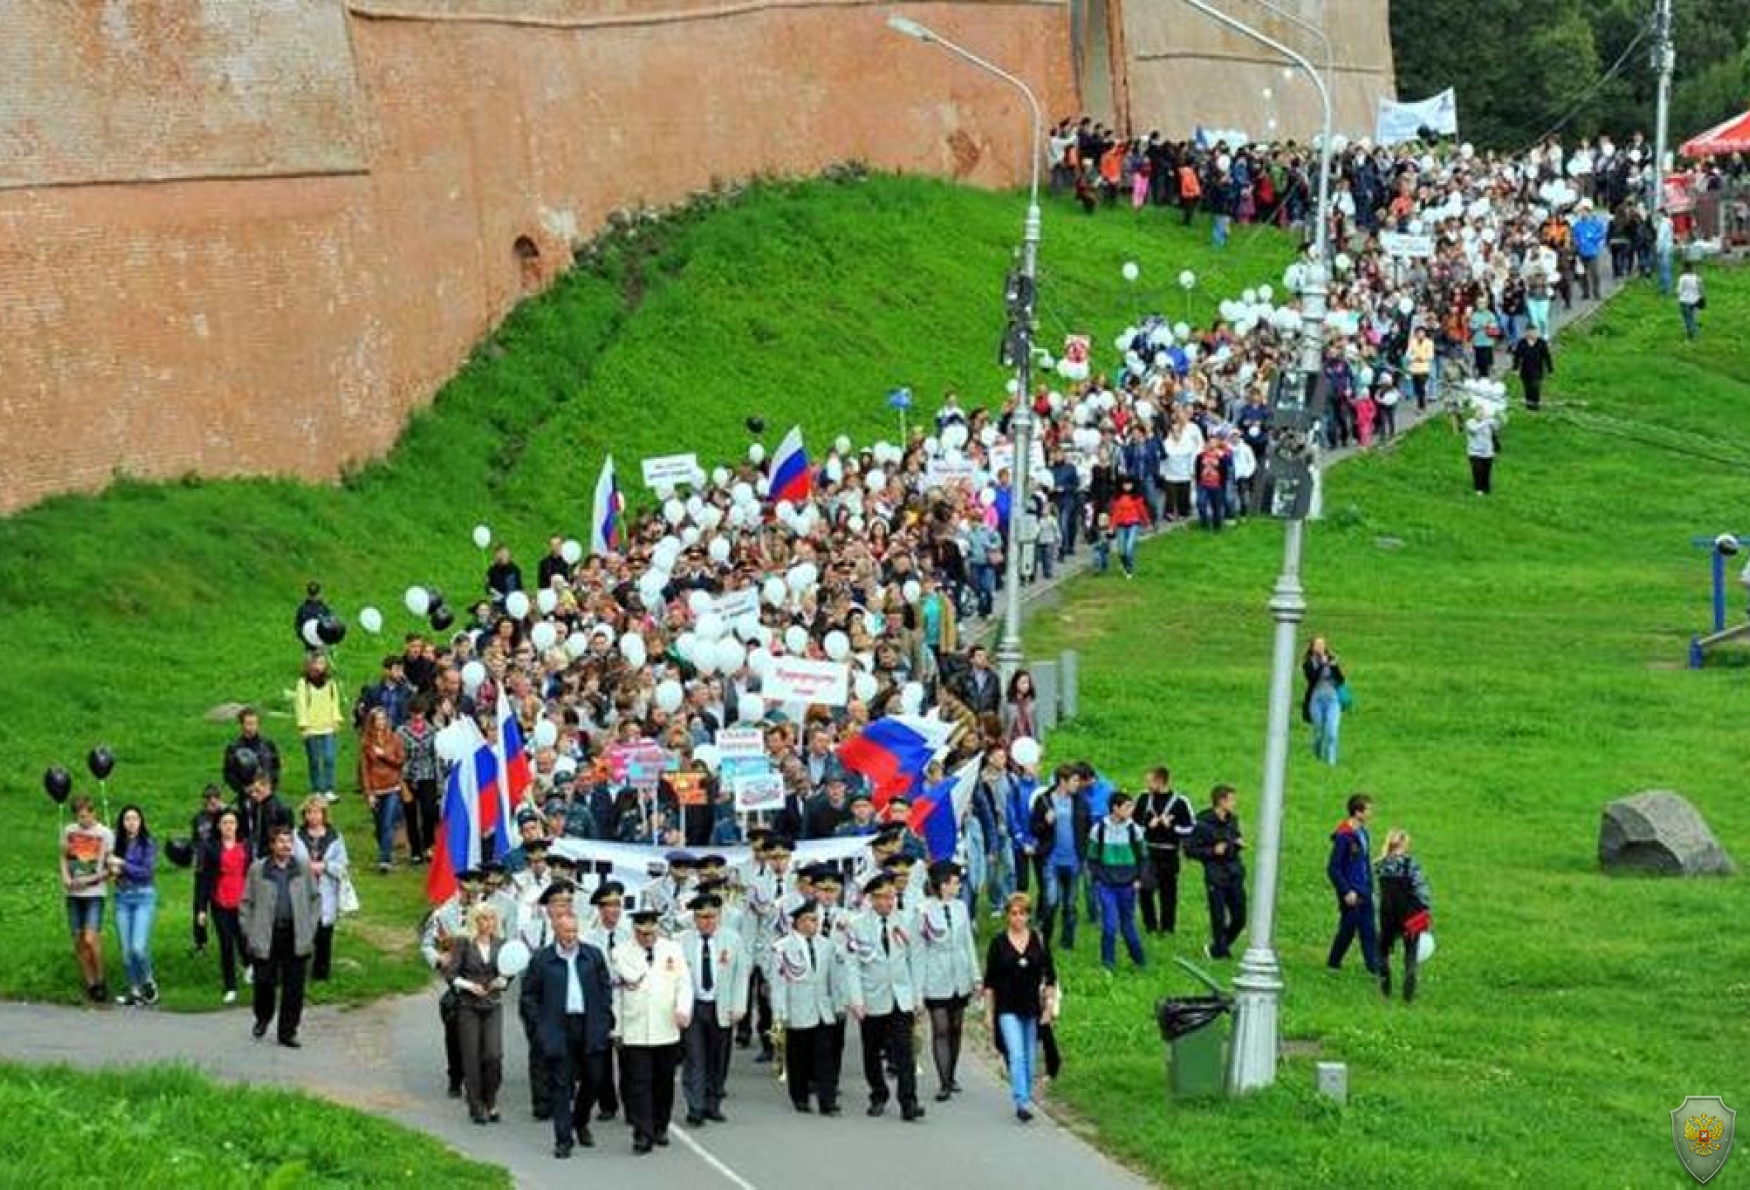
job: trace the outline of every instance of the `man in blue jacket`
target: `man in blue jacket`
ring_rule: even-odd
[[[554,941],[534,955],[523,979],[519,1005],[523,1019],[531,1021],[547,1066],[555,1141],[554,1157],[568,1159],[576,1142],[588,1147],[594,1144],[588,1123],[592,1106],[607,1091],[609,1076],[608,1058],[614,1024],[611,987],[606,962],[600,951],[580,940],[576,916],[566,911],[553,917]]]
[[[1608,236],[1608,223],[1594,210],[1590,200],[1582,200],[1579,206],[1579,216],[1572,227],[1575,250],[1580,262],[1580,276],[1583,299],[1598,300],[1602,297],[1602,279],[1601,262]]]
[[[1331,833],[1332,848],[1326,871],[1338,898],[1339,925],[1329,953],[1328,967],[1339,970],[1352,942],[1359,932],[1364,962],[1369,973],[1378,973],[1378,960],[1368,826],[1374,802],[1367,794],[1354,794],[1347,801],[1348,817]]]

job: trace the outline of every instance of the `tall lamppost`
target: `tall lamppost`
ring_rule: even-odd
[[[1327,208],[1332,132],[1332,106],[1327,84],[1302,54],[1202,0],[1184,0],[1188,4],[1235,31],[1281,54],[1312,78],[1323,108],[1317,199],[1314,261],[1304,269],[1300,326],[1299,384],[1278,386],[1272,417],[1273,438],[1270,465],[1274,486],[1273,513],[1286,518],[1282,567],[1268,605],[1274,624],[1264,768],[1255,854],[1254,904],[1248,945],[1235,980],[1235,1024],[1228,1076],[1229,1091],[1239,1093],[1272,1085],[1277,1073],[1281,968],[1273,946],[1298,623],[1305,617],[1306,604],[1300,576],[1305,517],[1309,509],[1317,460],[1314,432],[1326,310],[1326,269],[1329,256]]]
[[[997,653],[998,668],[1006,677],[1025,662],[1021,636],[1021,576],[1019,550],[1015,548],[1020,520],[1028,500],[1033,423],[1031,396],[1031,368],[1036,299],[1036,268],[1042,216],[1038,202],[1043,113],[1035,94],[1020,78],[913,20],[893,14],[887,21],[889,28],[921,42],[933,44],[1016,88],[1025,98],[1032,116],[1031,173],[1029,200],[1024,221],[1019,269],[1008,280],[1005,295],[1011,324],[1004,343],[1003,358],[1016,369],[1017,405],[1010,422],[1014,453],[1009,524],[1011,537],[1005,552],[1005,581],[1004,626]]]

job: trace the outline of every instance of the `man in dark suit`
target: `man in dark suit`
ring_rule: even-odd
[[[969,668],[961,677],[959,687],[960,697],[975,715],[1000,713],[1002,697],[1000,677],[991,666],[988,651],[982,646],[974,646],[968,654]]]
[[[607,1085],[607,1060],[613,1028],[612,992],[605,960],[597,949],[580,941],[578,923],[574,914],[567,911],[553,916],[554,942],[536,953],[523,977],[520,1004],[524,1019],[532,1020],[547,1065],[555,1138],[554,1157],[568,1159],[576,1142],[591,1148],[594,1142],[589,1126],[591,1107]]]

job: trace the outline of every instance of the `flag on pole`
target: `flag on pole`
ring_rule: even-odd
[[[910,818],[911,830],[925,841],[931,861],[953,859],[958,847],[960,823],[964,818],[975,791],[984,754],[980,753],[965,763],[949,777],[930,788],[913,805]]]
[[[864,776],[869,782],[874,803],[882,811],[896,793],[909,792],[921,777],[928,764],[946,749],[953,726],[936,718],[902,714],[886,716],[871,723],[861,732],[840,745],[837,754],[846,767]]]
[[[439,755],[455,761],[450,769],[426,881],[427,898],[436,905],[456,893],[458,873],[478,867],[482,860],[480,799],[481,777],[489,776],[493,762],[491,751],[471,719],[462,718],[443,730],[439,737]],[[487,771],[484,775],[477,758],[485,756]]]
[[[599,555],[616,552],[620,545],[620,515],[623,508],[623,501],[618,488],[613,459],[610,453],[606,458],[595,488],[591,531],[590,550],[592,554]]]
[[[503,689],[500,684],[496,712],[499,731],[494,753],[500,779],[497,783],[495,814],[483,811],[482,833],[495,839],[494,859],[501,859],[514,845],[514,808],[520,804],[532,783],[532,775],[527,752],[521,729]]]
[[[773,455],[769,477],[768,501],[773,504],[785,501],[798,505],[810,499],[812,484],[812,473],[804,450],[800,426],[793,426],[781,441]]]

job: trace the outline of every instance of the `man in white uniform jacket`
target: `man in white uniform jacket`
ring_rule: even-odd
[[[909,1122],[921,1119],[925,1113],[918,1101],[912,1041],[913,1015],[919,1000],[921,949],[909,922],[897,910],[897,891],[893,878],[884,872],[870,880],[864,887],[867,909],[853,920],[847,940],[848,999],[850,1011],[860,1022],[863,1068],[870,1095],[869,1116],[882,1115],[890,1095],[883,1065],[890,1061],[895,1069],[902,1118]]]
[[[621,1045],[622,1091],[627,1117],[634,1130],[634,1151],[648,1155],[653,1145],[666,1147],[675,1091],[675,1078],[680,1056],[681,1031],[689,1024],[693,1010],[693,978],[679,945],[659,935],[659,911],[646,908],[633,913],[633,944],[616,946],[612,972],[615,983],[615,1018]]]
[[[786,1034],[787,1085],[794,1108],[799,1112],[811,1112],[810,1095],[816,1096],[822,1115],[839,1115],[836,1066],[828,1052],[844,1011],[844,966],[839,948],[819,935],[819,911],[812,901],[803,901],[790,912],[791,929],[775,947],[771,993],[775,1022]]]
[[[747,1012],[751,968],[750,958],[740,934],[723,926],[723,901],[715,892],[696,896],[689,904],[692,926],[674,939],[687,961],[692,975],[693,1017],[683,1032],[682,1083],[687,1105],[687,1124],[696,1127],[708,1121],[725,1122],[721,1109],[732,1052],[733,1030]]]

